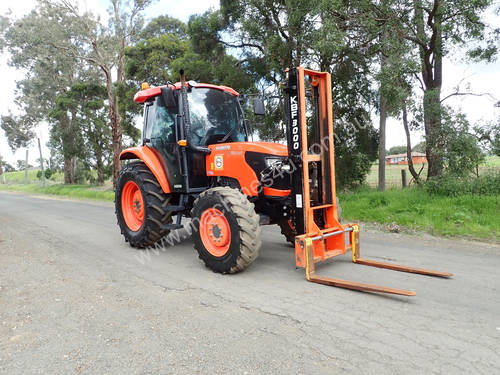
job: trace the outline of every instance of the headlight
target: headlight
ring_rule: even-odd
[[[281,163],[283,159],[279,158],[275,158],[269,157],[265,159],[266,165],[268,167],[270,167],[278,163]]]

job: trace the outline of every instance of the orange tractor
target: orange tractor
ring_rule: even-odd
[[[133,99],[144,104],[143,146],[125,149],[120,156],[121,160],[140,159],[124,165],[117,181],[115,206],[118,223],[125,238],[134,248],[152,247],[172,230],[180,229],[182,216],[191,217],[194,246],[206,266],[216,272],[231,273],[242,271],[257,258],[261,245],[261,225],[276,223],[295,248],[296,266],[305,268],[307,279],[313,282],[357,290],[397,294],[411,296],[414,292],[317,276],[313,267],[317,263],[350,251],[353,263],[448,278],[452,274],[373,261],[359,258],[359,226],[355,224],[340,224],[338,203],[335,190],[333,122],[330,74],[299,68],[288,70],[285,86],[287,125],[287,145],[262,142],[250,142],[237,91],[229,87],[185,81],[183,71],[180,83],[150,88],[146,83]],[[254,114],[264,115],[264,103],[257,98],[254,102]]]

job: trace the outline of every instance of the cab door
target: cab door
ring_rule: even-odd
[[[151,101],[146,103],[145,110],[145,125],[143,135],[144,144],[151,147],[162,163],[170,186],[173,192],[182,192],[186,190],[184,186],[184,178],[181,172],[181,157],[179,151],[179,147],[177,143],[176,126],[177,111],[176,108],[166,108],[161,97],[157,96]]]

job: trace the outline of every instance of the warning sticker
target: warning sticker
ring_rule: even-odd
[[[214,159],[215,165],[215,170],[222,170],[223,168],[223,155],[216,155]]]

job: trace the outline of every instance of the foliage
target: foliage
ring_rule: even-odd
[[[23,171],[27,168],[32,168],[34,167],[28,163],[27,167],[26,166],[26,161],[24,160],[17,160],[16,165],[16,169],[19,171]]]
[[[415,152],[425,153],[426,147],[425,141],[421,141],[423,142],[420,142],[414,146],[413,145],[412,151]]]
[[[53,173],[51,169],[46,169],[45,168],[44,173],[46,179],[50,179],[53,174]],[[36,175],[39,180],[43,179],[42,178],[42,171],[40,170],[38,170]]]
[[[392,146],[387,152],[387,154],[399,154],[406,153],[407,149],[407,147],[405,146]]]
[[[483,195],[500,196],[500,172],[497,173],[478,177],[462,177],[458,178],[455,176],[443,176],[440,178],[431,179],[425,183],[425,187],[427,192],[432,195],[451,196],[449,197],[465,195]]]
[[[442,114],[442,141],[444,148],[440,151],[445,161],[445,172],[452,176],[465,177],[473,173],[477,174],[478,168],[480,163],[484,162],[485,155],[479,146],[477,136],[471,133],[472,129],[464,114],[454,112],[449,108]]]
[[[27,147],[31,141],[34,137],[34,132],[32,131],[32,127],[30,123],[25,121],[24,122],[25,118],[21,117],[15,117],[9,113],[9,115],[0,117],[0,125],[6,134],[8,143],[12,150],[14,151],[22,147]]]
[[[474,130],[478,136],[479,142],[484,149],[489,151],[493,155],[500,156],[500,118],[495,122],[491,122],[481,126],[476,126]]]
[[[161,85],[178,80],[180,69],[184,69],[187,77],[192,80],[225,85],[232,87],[237,91],[246,92],[253,84],[252,80],[234,57],[227,55],[225,49],[218,45],[213,46],[201,43],[208,38],[205,34],[210,24],[211,14],[207,13],[203,15],[190,17],[189,26],[179,20],[166,16],[161,16],[154,19],[145,27],[134,46],[127,48],[125,52],[126,58],[125,70],[127,78],[135,83],[137,88],[143,82],[147,82],[153,85]]]
[[[77,127],[70,113],[60,113],[59,121],[55,124],[49,114],[56,106],[57,97],[66,93],[67,89],[84,77],[95,76],[95,71],[89,68],[74,52],[81,51],[82,46],[75,39],[78,20],[70,14],[62,10],[50,2],[42,1],[36,9],[19,19],[10,21],[4,35],[4,44],[11,57],[9,63],[17,69],[26,71],[26,76],[17,82],[18,89],[16,98],[21,114],[17,121],[17,129],[29,139],[33,137],[33,128],[43,121],[49,121],[52,127],[60,127],[55,132],[69,129],[69,136],[64,139],[68,144],[64,145],[65,151],[63,155],[66,175],[64,180],[69,183],[73,182],[72,170],[73,162],[70,157],[76,153],[73,149],[76,140],[71,137],[71,130]]]
[[[111,164],[112,149],[111,144],[111,130],[108,124],[107,112],[108,108],[105,102],[107,95],[105,87],[97,83],[75,83],[66,93],[59,96],[56,101],[56,108],[50,112],[50,117],[61,124],[68,112],[72,114],[72,123],[75,127],[53,126],[51,133],[51,147],[60,149],[66,158],[78,157],[85,164],[85,168],[94,167],[97,171],[98,183],[103,183],[110,171],[106,167]],[[78,182],[78,175],[75,182]]]
[[[2,172],[5,173],[15,171],[15,169],[12,165],[5,161],[0,158],[0,163]]]
[[[453,196],[431,195],[423,189],[417,188],[407,188],[409,189],[390,190],[379,192],[369,189],[359,190],[352,193],[340,194],[340,200],[343,210],[343,217],[348,220],[360,220],[366,222],[375,222],[385,225],[395,223],[401,226],[403,230],[408,229],[422,231],[438,235],[469,237],[500,241],[500,201],[498,197],[493,195],[483,196],[465,195]]]
[[[375,96],[369,78],[372,42],[364,31],[352,27],[350,16],[360,10],[361,3],[352,4],[328,1],[286,1],[249,0],[223,1],[221,3],[221,11],[211,14],[215,18],[220,17],[217,28],[210,30],[212,45],[216,42],[235,49],[241,54],[241,58],[253,75],[258,88],[265,97],[281,97],[280,85],[283,81],[286,68],[302,65],[331,72],[332,76],[332,94],[336,124],[335,150],[338,181],[341,187],[362,182],[377,153],[372,151],[377,144],[377,134],[366,112],[366,108],[373,104]],[[278,100],[268,100],[266,117],[258,129],[260,139],[275,141],[284,138],[282,103]],[[354,134],[349,131],[354,128]]]
[[[441,151],[443,147],[442,106],[441,91],[444,73],[443,68],[443,57],[447,56],[456,46],[475,46],[476,52],[472,53],[474,58],[482,58],[488,61],[492,60],[496,52],[495,42],[498,32],[489,33],[487,24],[481,20],[481,14],[493,1],[487,0],[446,2],[438,0],[389,0],[373,5],[373,16],[391,30],[391,35],[405,43],[410,45],[405,56],[409,61],[414,61],[420,71],[418,82],[423,92],[422,106],[424,114],[423,119],[426,138],[428,165],[428,177],[434,177],[442,174],[444,165],[444,156]],[[402,75],[403,80],[408,79],[409,75]]]
[[[334,145],[335,147],[335,164],[336,184],[340,190],[353,187],[362,184],[370,170],[372,162],[377,158],[378,149],[377,138],[378,135],[369,122],[369,118],[364,110],[359,110],[356,117],[348,118],[349,122],[337,121],[335,125]]]

